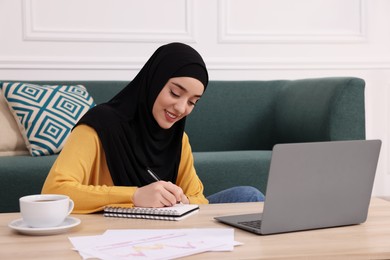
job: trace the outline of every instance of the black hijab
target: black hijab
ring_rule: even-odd
[[[95,107],[85,114],[78,124],[85,124],[94,128],[102,142],[108,167],[115,186],[143,186],[155,181],[146,171],[147,167],[152,169],[161,179],[175,183],[177,177],[181,154],[183,133],[185,124],[185,117],[168,129],[164,129],[160,127],[153,117],[152,110],[155,101],[160,92],[170,78],[184,76],[199,79],[206,89],[208,82],[208,76],[205,64],[199,53],[189,46],[181,43],[170,43],[157,49],[134,79],[120,92],[108,102]]]

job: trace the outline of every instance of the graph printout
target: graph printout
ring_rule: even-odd
[[[235,244],[234,239],[234,229],[223,228],[221,229],[164,229],[152,230],[148,229],[136,230],[107,230],[103,235],[82,237],[73,237],[69,238],[75,249],[79,251],[80,255],[85,259],[93,257],[103,259],[172,259],[208,251],[232,251]]]

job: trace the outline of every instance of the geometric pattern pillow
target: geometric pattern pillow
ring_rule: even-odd
[[[95,105],[93,99],[89,94],[84,86],[80,85],[39,85],[19,82],[13,83],[4,82],[0,85],[11,112],[17,122],[27,148],[32,156],[37,156],[55,154],[60,152],[73,127],[86,112]]]

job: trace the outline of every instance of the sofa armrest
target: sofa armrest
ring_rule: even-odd
[[[275,110],[275,127],[274,136],[275,143],[307,142],[322,141],[364,139],[365,139],[365,119],[364,92],[365,84],[364,80],[357,78],[348,77],[344,78],[331,78],[309,79],[290,81],[286,81],[286,84],[282,88],[277,99]]]
[[[19,198],[26,195],[36,194],[40,194],[42,187],[47,175],[57,156],[58,155],[43,156],[35,157],[28,155],[21,156],[10,156],[0,157],[0,176],[1,180],[0,185],[0,198],[2,198],[0,205],[0,213],[9,212],[19,212]]]

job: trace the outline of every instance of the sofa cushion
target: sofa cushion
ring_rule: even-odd
[[[272,154],[272,150],[253,150],[249,151],[233,151],[211,152],[194,152],[194,165],[198,175],[204,185],[204,194],[207,196],[219,191],[232,187],[245,185],[257,187],[265,194],[268,177],[268,173]]]
[[[286,82],[279,94],[274,113],[275,129],[275,143],[312,142],[320,141],[365,139],[365,118],[364,95],[365,81],[358,78],[340,78],[334,77],[332,78],[295,80]]]
[[[0,120],[1,124],[0,131],[0,156],[10,156],[28,154],[28,151],[25,144],[22,136],[18,128],[18,125],[9,109],[6,101],[0,88]]]
[[[202,97],[193,111],[188,117],[186,123],[186,130],[191,142],[192,150],[196,152],[224,151],[233,150],[268,150],[272,149],[273,144],[274,124],[274,111],[275,105],[279,91],[283,85],[283,81],[211,81]]]
[[[60,152],[72,128],[75,124],[89,109],[95,105],[93,99],[82,85],[39,85],[19,82],[13,83],[2,82],[2,89],[4,96],[13,115],[16,120],[27,147],[31,155],[36,156],[54,154]]]

